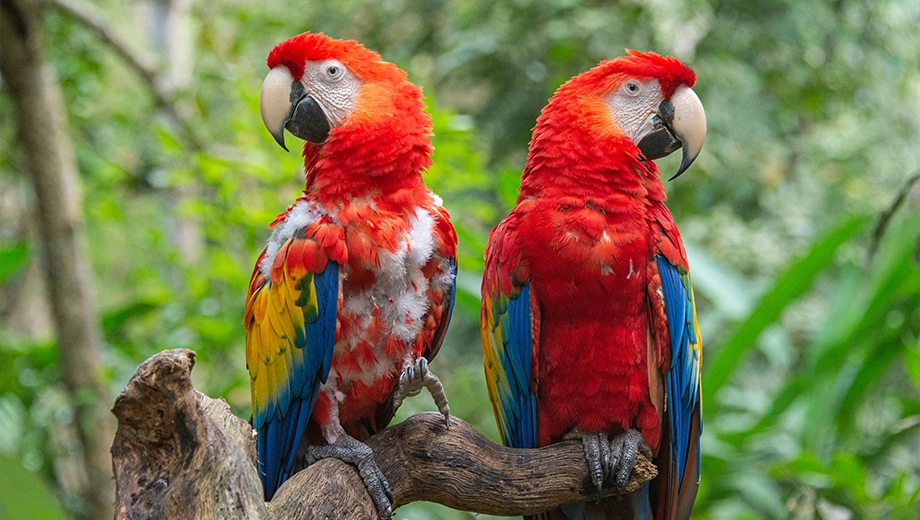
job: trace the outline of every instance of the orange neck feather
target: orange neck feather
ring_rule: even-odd
[[[654,161],[639,161],[640,151],[633,141],[623,134],[606,103],[606,97],[628,78],[658,79],[665,97],[672,95],[678,84],[694,85],[695,76],[692,70],[675,58],[628,50],[628,56],[603,61],[597,66],[573,78],[559,88],[542,112],[535,127],[522,180],[519,201],[548,191],[584,198],[601,199],[614,194],[624,194],[629,197],[663,201],[666,195]]]
[[[620,132],[602,98],[578,95],[570,89],[560,90],[538,118],[522,178],[520,199],[528,198],[547,192],[585,198],[603,198],[616,193],[624,193],[636,197],[648,197],[649,184],[660,184],[656,165],[650,161],[639,161],[640,152],[635,144]]]
[[[432,145],[429,137],[432,133],[431,119],[423,109],[420,88],[406,81],[393,82],[370,82],[362,87],[354,111],[343,125],[333,130],[326,142],[321,145],[306,143],[304,148],[305,168],[307,175],[306,193],[314,194],[324,205],[333,206],[357,198],[372,197],[378,205],[398,206],[412,200],[427,200],[428,196],[421,175],[431,164]]]

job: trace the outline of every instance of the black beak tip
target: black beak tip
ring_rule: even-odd
[[[667,180],[670,182],[674,180],[680,176],[685,170],[686,169],[682,168],[680,169],[679,169],[677,173],[676,173],[671,177]]]
[[[275,140],[285,151],[289,152],[289,150],[286,146],[284,138],[284,127],[282,127],[280,131],[276,132],[271,132],[271,134]]]
[[[684,173],[691,165],[695,160],[697,156],[689,156],[687,152],[686,145],[682,146],[684,148],[682,157],[682,161],[678,170],[672,177],[668,179],[669,182],[672,181]]]

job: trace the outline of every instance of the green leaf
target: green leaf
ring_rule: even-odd
[[[715,259],[704,250],[691,243],[684,243],[690,264],[694,293],[698,296],[704,296],[725,316],[735,319],[741,319],[749,313],[756,295],[752,289],[749,281],[745,279],[736,271],[726,264]]]
[[[2,283],[9,277],[14,274],[27,263],[29,256],[29,248],[27,242],[19,242],[11,245],[6,245],[0,248],[0,283]]]
[[[809,385],[806,378],[800,376],[788,378],[785,385],[771,400],[771,405],[755,424],[747,430],[722,436],[724,440],[739,448],[743,447],[749,438],[757,434],[765,432],[776,425],[781,414],[798,398]]]
[[[851,421],[867,393],[874,382],[884,376],[892,362],[900,355],[900,349],[893,348],[889,342],[880,342],[868,355],[853,379],[841,401],[837,415],[836,420],[841,428]]]
[[[920,346],[915,345],[905,347],[903,352],[905,365],[908,373],[913,381],[915,388],[920,389]]]
[[[515,206],[521,181],[521,173],[517,169],[511,168],[503,168],[498,172],[497,190],[499,199],[506,208],[514,208]]]
[[[779,486],[765,475],[760,473],[745,473],[736,476],[733,485],[742,498],[746,502],[761,514],[761,518],[785,518],[787,512],[782,499],[782,494]]]
[[[863,226],[867,219],[862,215],[847,220],[814,245],[808,253],[777,278],[776,282],[763,296],[747,318],[717,352],[711,356],[711,360],[704,364],[705,369],[703,385],[704,402],[717,403],[713,398],[718,391],[727,381],[745,354],[755,345],[755,341],[764,330],[777,319],[788,306],[809,288],[815,279],[827,265],[831,263],[839,246],[854,236]]]
[[[63,520],[67,518],[63,510],[46,485],[38,475],[27,470],[20,461],[0,454],[0,518],[7,520]]]
[[[835,454],[832,466],[836,485],[846,490],[861,503],[871,503],[874,499],[867,492],[867,479],[865,467],[854,453],[840,452]]]
[[[168,295],[163,294],[162,298],[160,295],[149,297],[135,301],[106,313],[101,320],[102,327],[107,335],[116,334],[133,318],[143,316],[159,308],[168,302]]]

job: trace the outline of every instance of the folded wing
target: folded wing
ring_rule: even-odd
[[[328,375],[333,353],[340,296],[338,263],[328,260],[323,250],[314,239],[302,232],[287,240],[271,262],[270,279],[260,270],[265,252],[254,270],[244,318],[247,349],[247,366],[250,372],[253,409],[253,427],[258,431],[257,450],[260,472],[267,501],[292,473],[299,446],[312,411],[320,385]]]
[[[518,448],[537,448],[537,360],[539,316],[532,294],[526,268],[523,264],[515,240],[515,222],[511,217],[498,226],[491,236],[486,254],[486,266],[483,281],[481,319],[481,330],[484,348],[484,361],[488,388],[501,435],[506,445]]]

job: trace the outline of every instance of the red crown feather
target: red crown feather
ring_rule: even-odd
[[[286,66],[295,80],[300,80],[303,74],[305,62],[337,58],[354,74],[359,78],[366,81],[398,81],[407,79],[406,73],[391,63],[383,61],[380,55],[354,40],[338,40],[321,33],[308,33],[298,35],[278,44],[270,53],[267,59],[268,68],[273,68],[279,65]]]

